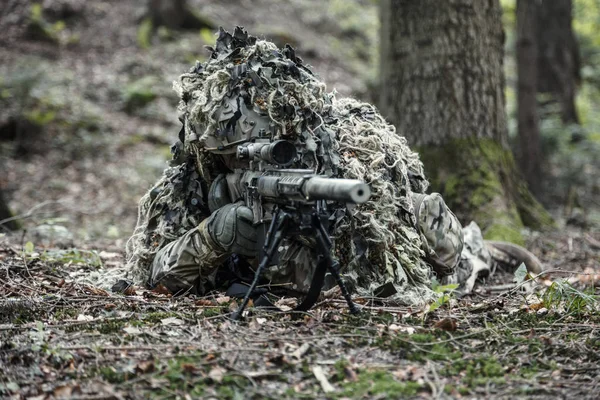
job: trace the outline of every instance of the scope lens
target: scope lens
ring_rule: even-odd
[[[287,166],[291,164],[294,160],[297,154],[297,151],[295,145],[288,141],[284,140],[280,140],[273,143],[269,146],[270,159],[275,163],[282,166]]]

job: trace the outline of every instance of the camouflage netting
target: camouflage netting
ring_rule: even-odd
[[[419,304],[434,299],[435,295],[429,287],[430,267],[424,262],[421,238],[417,232],[411,197],[412,191],[423,193],[428,185],[418,155],[408,147],[406,139],[396,134],[395,128],[387,123],[372,105],[349,98],[337,98],[335,93],[327,93],[325,84],[306,67],[289,46],[280,51],[273,43],[249,36],[238,27],[233,35],[221,30],[211,58],[206,63],[199,63],[173,85],[181,99],[179,109],[185,128],[184,146],[176,151],[177,158],[184,161],[181,165],[167,169],[163,178],[141,201],[138,226],[128,245],[128,262],[134,277],[142,281],[147,277],[149,261],[160,246],[155,244],[175,240],[189,224],[181,221],[197,223],[199,213],[190,211],[178,218],[179,224],[152,221],[152,240],[147,236],[151,210],[173,204],[184,205],[183,197],[177,193],[177,186],[168,183],[186,181],[175,177],[191,173],[189,160],[194,160],[198,173],[208,183],[215,177],[215,156],[205,151],[204,142],[211,136],[229,128],[217,119],[220,110],[231,97],[242,98],[247,108],[269,119],[274,127],[274,137],[295,141],[300,151],[299,163],[296,167],[309,168],[330,176],[364,180],[371,186],[372,196],[369,202],[351,209],[350,214],[338,222],[335,251],[344,267],[344,272],[360,295],[392,294],[391,299],[407,304]]]

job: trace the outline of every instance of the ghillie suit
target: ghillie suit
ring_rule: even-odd
[[[233,35],[221,30],[209,61],[197,65],[173,84],[180,97],[179,112],[183,127],[178,141],[172,148],[174,162],[161,179],[140,201],[138,225],[127,247],[128,266],[137,281],[154,281],[149,273],[151,264],[161,249],[187,235],[211,214],[209,187],[221,171],[236,167],[227,154],[227,146],[214,145],[225,142],[234,145],[255,129],[270,131],[274,138],[294,141],[299,155],[296,168],[307,168],[331,177],[358,179],[370,184],[372,196],[368,202],[341,212],[334,229],[334,251],[340,261],[345,278],[360,296],[384,296],[403,304],[421,304],[437,297],[430,287],[431,267],[426,261],[431,254],[424,235],[419,229],[413,201],[417,194],[424,193],[428,186],[418,154],[409,149],[405,138],[397,135],[393,126],[387,123],[372,105],[326,92],[325,84],[304,65],[288,45],[281,51],[271,42],[258,40],[237,27]],[[206,270],[200,287],[206,291],[214,280],[216,267],[227,258],[214,253],[201,260],[214,268]],[[189,253],[197,257],[197,248],[209,245],[210,239],[196,234],[196,239],[188,241]],[[175,263],[177,250],[169,251],[168,262]]]

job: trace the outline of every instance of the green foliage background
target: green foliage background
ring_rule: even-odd
[[[600,194],[600,165],[597,158],[600,153],[600,2],[596,0],[573,0],[573,28],[580,47],[581,63],[581,80],[576,99],[576,105],[581,125],[566,125],[562,123],[556,107],[543,107],[539,109],[543,151],[546,158],[544,168],[544,196],[541,200],[550,208],[575,209],[575,213],[586,214],[587,223],[600,224],[599,202],[596,200]],[[515,50],[516,36],[516,0],[501,0],[503,11],[503,19],[506,35],[505,52],[506,95],[509,132],[514,149],[516,147],[517,127],[517,75]],[[562,216],[569,218],[573,216],[571,211],[565,211]]]

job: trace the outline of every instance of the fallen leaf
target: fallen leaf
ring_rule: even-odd
[[[571,285],[578,283],[588,286],[593,286],[597,287],[600,286],[600,274],[593,268],[587,266],[579,275],[569,278],[568,281]]]
[[[159,284],[151,290],[153,293],[165,295],[171,295],[171,293],[164,285],[160,284]]]
[[[66,385],[62,385],[64,386],[60,386],[56,387],[53,391],[53,394],[55,398],[68,398],[73,397],[74,394],[82,392],[81,391],[79,385],[70,386]]]
[[[164,378],[150,378],[148,381],[152,389],[161,389],[165,387],[169,384],[168,380]]]
[[[139,328],[131,326],[127,326],[123,328],[123,330],[124,332],[130,335],[138,335],[142,333],[142,332]]]
[[[155,367],[155,365],[154,360],[147,360],[145,361],[141,361],[136,365],[135,370],[138,373],[148,373],[154,371]]]
[[[434,325],[435,328],[446,331],[455,331],[457,328],[457,323],[455,319],[451,318],[444,318],[444,319],[437,321]]]
[[[15,382],[8,382],[5,386],[9,391],[16,392],[20,391],[20,386]]]
[[[408,326],[403,326],[395,324],[392,324],[387,327],[388,331],[395,332],[402,332],[406,333],[410,335],[414,334],[416,332],[415,328]]]
[[[238,305],[236,301],[234,300],[229,303],[228,308],[229,311],[233,312],[237,311],[238,307]],[[251,307],[252,305],[252,300],[250,300],[248,304],[248,307]]]
[[[260,328],[260,323],[259,325],[255,318],[254,318],[250,320],[248,324],[248,328],[253,331],[259,330]]]
[[[185,363],[181,365],[183,372],[193,375],[196,375],[198,372],[198,368],[194,365],[189,363]]]
[[[93,321],[94,319],[94,317],[90,315],[80,314],[79,313],[76,320],[79,321]]]
[[[553,379],[560,379],[561,374],[561,370],[559,369],[555,369],[557,370],[552,371],[551,375]]]
[[[408,366],[408,367],[391,372],[395,377],[402,381],[411,380],[413,381],[421,378],[426,374],[424,369],[413,366]]]
[[[528,272],[525,264],[521,263],[517,269],[515,270],[513,280],[517,285],[523,283],[528,277]]]
[[[132,296],[136,295],[135,285],[131,285],[122,293],[127,296]]]
[[[217,304],[213,301],[208,299],[200,299],[195,302],[196,307],[197,306],[213,306]]]
[[[529,305],[530,310],[537,311],[544,307],[544,303],[542,302],[538,303]]]
[[[548,346],[552,345],[552,339],[546,336],[540,336],[539,338],[541,342]]]
[[[211,379],[216,383],[221,383],[223,379],[224,375],[226,371],[224,368],[217,366],[213,368],[212,368],[208,375],[210,379]]]
[[[223,304],[228,302],[232,299],[228,296],[221,296],[219,297],[218,297],[214,300],[219,304]]]
[[[91,294],[99,296],[109,296],[109,293],[105,290],[103,289],[90,286],[87,286],[86,288]]]
[[[161,320],[161,324],[164,326],[174,325],[176,326],[180,326],[185,324],[185,322],[184,320],[173,317],[169,317]]]
[[[283,311],[289,311],[296,307],[297,303],[297,299],[293,298],[281,298],[274,304]]]

